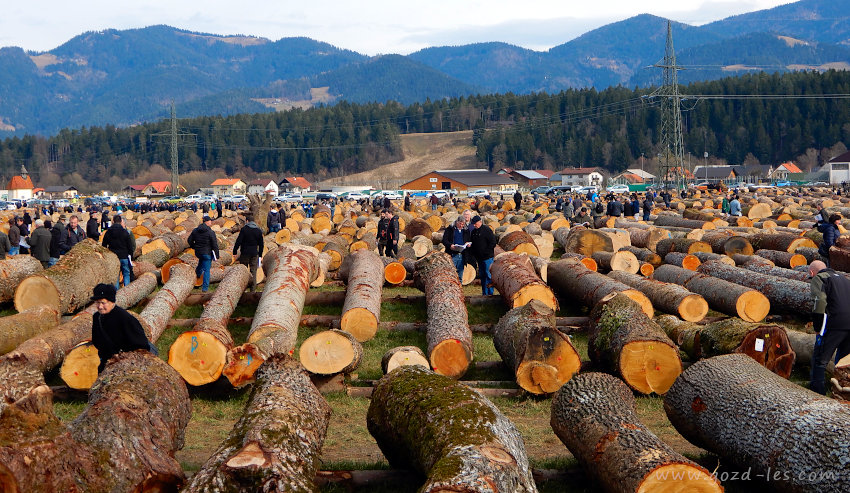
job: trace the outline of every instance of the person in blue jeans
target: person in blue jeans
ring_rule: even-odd
[[[187,241],[190,248],[193,248],[198,259],[198,264],[195,271],[198,278],[202,278],[202,291],[207,292],[209,288],[210,272],[212,260],[219,258],[219,247],[215,233],[211,229],[212,218],[205,215],[202,220],[202,224],[195,228],[190,235]]]
[[[123,227],[123,218],[119,215],[113,216],[112,225],[104,232],[102,245],[115,253],[119,260],[123,281],[123,285],[126,286],[131,282],[130,257],[135,249],[135,242],[134,238],[130,232]],[[117,280],[115,285],[116,290],[120,287]]]
[[[470,250],[478,265],[483,295],[494,295],[494,289],[490,284],[491,280],[490,273],[490,268],[494,259],[494,249],[497,243],[496,237],[491,229],[486,225],[484,225],[482,219],[476,215],[470,220],[473,227],[471,234],[471,243]]]
[[[454,265],[458,273],[459,278],[462,282],[464,268],[466,257],[465,253],[466,247],[470,246],[471,234],[462,216],[458,216],[454,224],[445,229],[442,240],[446,253],[450,254]]]

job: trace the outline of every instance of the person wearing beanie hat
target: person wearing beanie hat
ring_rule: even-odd
[[[207,292],[209,288],[209,284],[211,265],[212,261],[220,257],[217,237],[210,227],[211,221],[211,217],[204,215],[203,222],[192,231],[187,241],[189,247],[194,249],[195,254],[198,259],[198,264],[195,271],[198,278],[202,278],[202,291]]]
[[[471,244],[470,249],[472,256],[476,261],[478,265],[478,272],[481,280],[482,292],[483,295],[494,295],[494,290],[491,285],[490,268],[494,259],[494,249],[497,243],[496,238],[491,228],[483,224],[481,217],[476,215],[471,220],[473,229],[471,233]]]
[[[110,284],[98,284],[93,290],[92,300],[97,310],[92,316],[92,343],[97,350],[100,361],[97,372],[102,372],[108,360],[120,352],[139,350],[148,350],[152,347],[139,320],[122,307],[116,305],[116,288]]]

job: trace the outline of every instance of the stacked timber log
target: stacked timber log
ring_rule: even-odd
[[[792,269],[799,266],[806,265],[808,262],[805,256],[801,254],[774,250],[761,249],[754,252],[755,254],[772,262],[777,266]]]
[[[428,493],[447,491],[499,491],[519,493],[529,493],[537,491],[529,466],[521,435],[512,423],[490,401],[474,390],[450,379],[418,366],[403,366],[382,377],[374,390],[367,415],[368,428],[386,458],[394,467],[415,470],[426,476],[426,482],[418,491]]]
[[[789,269],[780,267],[776,267],[774,263],[766,258],[754,255],[749,257],[745,257],[741,255],[733,255],[733,262],[742,268],[763,274],[778,277],[802,281],[808,284],[810,279],[807,271]]]
[[[693,254],[678,252],[670,252],[664,256],[664,263],[667,264],[677,266],[687,270],[696,271],[701,262],[697,256]]]
[[[512,309],[501,318],[493,329],[493,340],[496,349],[508,368],[512,370],[520,387],[534,394],[553,393],[572,377],[581,367],[580,357],[567,336],[556,328],[555,312],[552,308],[537,300],[532,300],[528,303]]]
[[[251,281],[249,269],[245,266],[240,264],[229,268],[212,297],[206,304],[198,322],[192,329],[179,335],[169,349],[168,362],[190,385],[199,386],[216,381],[220,376],[226,360],[227,353],[233,346],[233,340],[226,323],[236,307],[240,297]]]
[[[631,390],[618,379],[607,374],[590,372],[578,375],[562,387],[553,397],[551,409],[551,428],[591,477],[608,492],[679,491],[719,492],[724,490],[715,476],[705,469],[682,456],[652,433],[639,419],[635,410],[635,399]]]
[[[617,235],[597,230],[580,227],[575,227],[568,230],[565,237],[559,237],[558,230],[554,236],[567,252],[582,254],[587,257],[591,257],[594,252],[598,251],[615,252],[630,244],[629,235]]]
[[[312,374],[327,376],[341,373],[346,374],[355,370],[360,364],[363,354],[362,344],[348,331],[333,329],[317,333],[304,340],[299,349],[299,359],[304,368]]]
[[[256,370],[265,360],[275,354],[291,354],[294,350],[298,327],[307,291],[318,274],[318,252],[313,247],[298,247],[294,249],[280,248],[264,258],[265,287],[257,307],[246,344],[233,348],[227,354],[225,367],[221,372],[236,388],[252,382]]]
[[[665,264],[654,271],[653,278],[659,281],[681,285],[688,290],[701,295],[708,303],[711,308],[720,312],[739,317],[746,321],[755,322],[763,320],[768,314],[770,310],[770,302],[764,295],[753,289],[737,284],[696,272]]]
[[[817,245],[810,239],[791,233],[770,233],[764,232],[751,235],[747,238],[755,250],[763,250],[761,249],[781,251],[791,253],[795,253],[798,248],[805,247],[816,247]]]
[[[619,271],[628,272],[633,274],[638,272],[641,264],[633,253],[625,249],[622,249],[616,252],[594,252],[592,257],[602,272]]]
[[[664,312],[675,314],[685,320],[695,322],[702,320],[708,312],[708,305],[704,298],[700,295],[689,291],[685,288],[676,284],[662,282],[657,280],[645,278],[639,275],[616,271],[612,271],[607,275],[615,280],[639,290],[649,298],[655,308]]]
[[[342,310],[341,329],[351,334],[360,342],[364,342],[373,338],[377,331],[380,319],[381,298],[385,275],[384,265],[380,257],[370,250],[362,249],[354,252],[345,261],[350,264],[343,279],[347,285],[345,301]]]
[[[850,401],[850,356],[846,356],[836,363],[833,375],[830,379],[833,391],[833,397],[841,399],[845,401]]]
[[[600,301],[591,311],[589,325],[588,354],[594,363],[617,374],[633,389],[644,394],[656,393],[661,395],[667,391],[682,371],[682,365],[677,347],[657,324],[643,312],[640,306],[628,297],[618,293],[612,293]]]
[[[735,353],[746,354],[773,372],[785,378],[790,376],[796,357],[785,328],[774,324],[749,323],[737,318],[729,318],[703,325],[699,325],[678,319],[667,314],[655,319],[668,335],[692,361],[719,355]]]
[[[602,274],[589,270],[581,263],[572,259],[567,259],[549,263],[548,268],[548,283],[562,299],[579,302],[588,307],[593,307],[609,294],[613,292],[621,292],[638,303],[646,315],[651,317],[654,312],[652,304],[645,294]]]
[[[27,277],[20,282],[15,291],[14,300],[16,311],[21,312],[36,306],[46,305],[62,313],[73,313],[89,303],[92,290],[99,283],[115,283],[119,276],[120,264],[116,255],[89,238],[77,244],[52,267]]]
[[[786,491],[839,492],[850,490],[850,477],[846,469],[846,461],[850,454],[850,443],[846,439],[846,431],[850,425],[850,405],[822,396],[778,376],[743,354],[730,354],[700,361],[690,366],[669,390],[664,399],[664,408],[672,424],[691,443],[728,459],[743,470],[752,471],[752,477],[770,478],[771,488]]]
[[[558,306],[557,301],[553,292],[536,273],[534,266],[531,262],[529,255],[519,254],[512,251],[507,251],[495,257],[491,267],[491,274],[493,286],[497,289],[505,302],[509,307],[514,308],[524,305],[532,300],[538,300],[555,311]]]
[[[414,277],[414,284],[425,292],[427,308],[428,328],[426,335],[428,357],[434,372],[454,378],[459,378],[466,372],[473,357],[472,335],[469,325],[462,287],[453,263],[447,254],[439,252],[432,252],[416,262]]]
[[[398,346],[387,351],[383,356],[381,362],[381,366],[383,374],[388,374],[396,368],[400,366],[413,365],[418,365],[428,369],[430,365],[423,351],[418,346]]]
[[[256,381],[244,412],[227,437],[191,480],[183,491],[189,492],[228,491],[316,491],[314,479],[321,463],[321,452],[331,413],[330,407],[315,387],[297,361],[285,354],[272,355],[257,371]]]
[[[31,308],[23,312],[0,318],[0,356],[15,349],[20,344],[29,339],[56,327],[59,322],[59,314],[57,310],[49,306],[45,305]]]
[[[698,240],[687,238],[671,238],[669,239],[660,240],[656,245],[655,251],[661,258],[665,258],[668,253],[675,252],[690,254],[697,252],[712,252],[711,246],[704,242]]]
[[[697,272],[757,290],[767,297],[773,307],[778,310],[791,311],[797,313],[806,313],[811,310],[812,303],[809,285],[802,281],[777,277],[713,261],[702,264]]]
[[[5,303],[13,299],[16,290],[19,284],[26,278],[43,270],[41,263],[36,258],[29,255],[17,255],[8,257],[4,260],[0,260],[0,292],[0,303]]]

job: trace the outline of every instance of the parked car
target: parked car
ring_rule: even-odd
[[[326,200],[337,199],[337,195],[335,193],[331,192],[318,192],[316,195],[316,200],[320,201],[322,200]]]
[[[806,186],[818,187],[821,186],[829,186],[829,183],[822,181],[813,181],[803,184]]]
[[[610,193],[613,193],[618,194],[627,193],[630,191],[628,185],[620,184],[616,185],[609,186],[606,190]]]
[[[299,203],[303,201],[304,199],[302,195],[298,193],[289,193],[291,194],[287,194],[287,197],[283,200],[286,202],[290,202]]]
[[[792,186],[792,183],[789,181],[779,181],[774,184],[778,187],[788,187]]]
[[[541,185],[543,186],[539,186],[532,190],[532,193],[544,194],[548,193],[548,192],[551,187],[550,187],[546,185]]]
[[[14,203],[5,201],[0,201],[0,210],[15,210],[18,208],[17,207]]]
[[[586,193],[591,192],[598,193],[599,191],[598,187],[594,185],[590,185],[592,186],[585,186],[581,187],[576,191],[582,193]]]
[[[364,199],[368,199],[370,196],[361,192],[360,192],[352,191],[354,192],[349,192],[345,194],[344,199],[358,201]]]
[[[388,190],[386,191],[382,191],[381,193],[384,198],[388,198],[391,200],[398,200],[403,199],[403,195],[402,195],[396,191]]]
[[[444,198],[449,196],[449,190],[435,190],[430,193],[430,194],[438,197],[439,198]]]
[[[468,192],[468,197],[482,197],[487,195],[490,193],[489,190],[485,189],[476,189]]]
[[[230,202],[235,203],[248,202],[248,200],[247,196],[243,195],[233,195],[231,198]]]
[[[704,191],[709,189],[711,183],[707,181],[703,181],[701,182],[695,183],[690,185],[690,187],[695,189]]]
[[[200,194],[193,194],[184,198],[184,201],[188,203],[193,203],[202,201],[202,200],[204,196]]]

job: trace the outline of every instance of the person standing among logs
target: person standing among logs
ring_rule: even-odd
[[[100,361],[97,372],[102,372],[108,360],[117,353],[138,350],[150,350],[152,346],[149,341],[139,320],[128,312],[127,310],[116,305],[116,290],[114,286],[107,284],[98,284],[94,289],[92,299],[97,310],[92,316],[92,343],[97,350]]]
[[[285,220],[283,216],[282,212],[279,212],[276,204],[272,204],[267,216],[267,226],[270,233],[277,233],[282,229],[282,225]]]
[[[730,203],[730,215],[733,216],[738,216],[738,217],[742,216],[742,212],[741,205],[738,195],[735,195],[733,199]]]
[[[811,288],[814,300],[813,312],[817,313],[821,306],[824,310],[821,326],[813,326],[817,334],[812,359],[810,389],[821,394],[825,394],[825,384],[824,380],[826,368],[836,350],[838,360],[850,353],[850,305],[847,301],[850,297],[850,279],[830,269],[823,262],[815,260],[809,267],[809,273],[812,277]]]
[[[102,245],[117,255],[120,262],[121,272],[121,276],[123,280],[123,286],[129,285],[131,281],[131,256],[135,249],[135,241],[131,233],[123,227],[123,218],[119,215],[115,215],[112,220],[112,224],[106,231],[103,236]],[[115,286],[116,290],[120,287],[117,280]]]
[[[41,262],[43,268],[47,270],[50,257],[50,250],[51,234],[47,226],[52,226],[52,222],[36,219],[35,222],[35,228],[29,238],[29,243],[32,256]]]
[[[65,226],[64,221],[66,217],[63,213],[50,230],[51,234],[50,253],[50,257],[48,263],[49,266],[53,266],[58,262],[60,257],[64,253],[63,249],[65,230]]]
[[[65,232],[63,239],[62,254],[67,253],[75,245],[86,238],[86,232],[79,225],[79,219],[77,215],[72,215],[69,220],[69,224]]]
[[[254,291],[256,287],[256,275],[257,269],[262,261],[262,254],[264,247],[263,233],[260,227],[255,223],[253,214],[245,215],[246,223],[240,230],[233,248],[232,254],[236,256],[238,250],[240,253],[238,258],[238,262],[248,267],[251,275],[250,287],[250,291]]]
[[[98,241],[100,237],[100,232],[99,223],[96,212],[92,212],[86,224],[86,237],[94,239],[96,241]]]
[[[523,195],[517,190],[514,195],[513,197],[515,204],[515,209],[519,209],[522,203]]]
[[[471,245],[470,249],[472,256],[476,259],[481,281],[482,295],[494,295],[494,290],[490,282],[490,268],[494,259],[494,249],[497,244],[496,238],[492,230],[488,226],[483,224],[481,217],[476,215],[471,220],[472,227],[474,228],[471,233]]]
[[[398,252],[399,226],[398,218],[394,216],[390,209],[384,208],[380,212],[381,219],[378,225],[378,231],[377,235],[378,243],[378,255],[395,258]]]
[[[445,248],[446,253],[450,254],[460,280],[462,281],[464,266],[466,262],[465,249],[471,245],[471,235],[462,216],[458,216],[453,225],[446,228],[443,235],[442,242]]]
[[[822,222],[817,225],[817,229],[823,234],[823,239],[818,249],[818,252],[826,264],[829,265],[829,250],[835,243],[841,234],[839,228],[841,217],[837,214],[831,214],[826,222]]]
[[[647,192],[644,200],[642,205],[643,207],[643,221],[650,221],[650,215],[654,205],[654,202],[649,192]]]
[[[209,216],[205,215],[202,220],[202,224],[195,228],[190,235],[187,242],[190,248],[193,248],[198,259],[198,264],[195,270],[197,278],[202,278],[202,292],[207,292],[209,288],[211,264],[213,260],[219,258],[219,247],[216,235],[211,228],[212,220]]]
[[[8,237],[10,244],[9,255],[12,256],[17,255],[19,252],[21,236],[21,231],[17,224],[19,218],[16,216],[9,220],[9,228]]]

